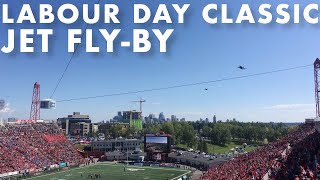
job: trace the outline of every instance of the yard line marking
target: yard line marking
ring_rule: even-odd
[[[184,176],[185,175],[191,172],[191,171],[188,172],[181,175],[171,179],[172,180],[174,180]]]

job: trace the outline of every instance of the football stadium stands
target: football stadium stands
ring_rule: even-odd
[[[297,139],[288,153],[288,155],[283,159],[283,163],[281,163],[278,171],[273,172],[275,179],[296,179],[294,180],[303,179],[320,179],[315,177],[315,174],[319,174],[316,167],[318,163],[317,160],[317,155],[319,151],[320,145],[320,134],[316,131],[312,131],[312,134],[303,139]]]
[[[52,124],[36,123],[38,124],[21,124],[7,125],[0,127],[0,174],[17,171],[24,171],[26,170],[31,171],[52,165],[63,163],[76,164],[83,163],[83,159],[82,157],[73,146],[62,134],[56,125]]]
[[[319,179],[320,166],[318,165],[320,161],[320,133],[316,131],[313,124],[301,124],[298,129],[290,133],[286,136],[257,149],[249,153],[240,155],[230,160],[218,165],[212,167],[200,178],[206,180],[220,180],[227,179],[236,180],[240,179],[243,180],[286,179],[290,180],[315,179]],[[7,125],[0,127],[0,174],[21,171],[32,171],[53,165],[66,164],[81,164],[86,162],[74,147],[62,134],[58,127],[54,124],[35,123],[33,124],[17,124]]]
[[[236,180],[239,179],[248,180],[255,179],[253,180],[270,179],[280,179],[297,180],[305,178],[314,179],[314,173],[316,165],[315,161],[316,155],[319,149],[319,133],[316,132],[313,124],[301,124],[297,130],[282,138],[274,142],[268,144],[249,153],[242,155],[220,165],[211,168],[203,175],[202,179],[208,180],[215,179],[215,180],[230,179]]]

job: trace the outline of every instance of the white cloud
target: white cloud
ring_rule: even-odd
[[[154,102],[149,104],[153,105],[160,105],[162,103],[156,102]]]
[[[0,109],[0,113],[10,113],[14,111],[10,108],[10,104],[8,102],[7,105],[6,103],[4,107],[1,111]]]
[[[143,104],[147,105],[161,105],[161,103],[159,102],[147,102]]]
[[[306,112],[310,112],[315,110],[315,104],[277,104],[279,105],[275,105],[268,107],[263,108],[263,109],[268,110],[285,111],[295,111]]]

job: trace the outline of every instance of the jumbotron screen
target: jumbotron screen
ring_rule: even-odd
[[[170,152],[170,140],[169,136],[151,136],[153,135],[145,136],[145,151],[148,152]]]

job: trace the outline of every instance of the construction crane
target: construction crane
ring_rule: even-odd
[[[132,101],[136,103],[139,102],[140,104],[140,112],[142,112],[142,103],[146,102],[146,100],[142,100],[141,96],[139,101]]]

